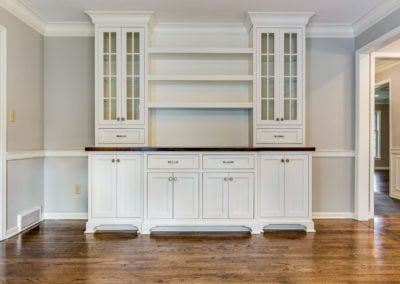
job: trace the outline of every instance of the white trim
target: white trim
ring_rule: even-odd
[[[71,213],[65,212],[67,213],[61,212],[63,213],[57,212],[45,212],[44,215],[43,219],[48,220],[48,219],[53,220],[69,220],[67,219],[74,220],[87,220],[88,218],[88,214],[87,212]]]
[[[49,37],[94,37],[95,32],[94,27],[92,23],[84,22],[49,22],[46,26],[44,36]]]
[[[119,24],[123,23],[128,25],[132,24],[133,25],[145,25],[149,24],[154,13],[153,11],[84,11],[91,19],[93,23],[98,24],[104,24],[108,25]]]
[[[8,161],[15,160],[32,159],[36,158],[55,157],[87,157],[88,153],[83,150],[39,150],[37,151],[23,151],[7,152],[6,155],[6,160]]]
[[[387,167],[376,167],[373,169],[378,170],[388,170],[391,168]]]
[[[36,13],[30,8],[21,1],[19,0],[0,0],[0,6],[9,12],[42,35],[44,34],[47,23]]]
[[[312,217],[313,215],[313,219],[354,219],[354,213],[352,212],[313,212]]]
[[[180,33],[178,34],[187,33],[209,33],[236,34],[247,34],[248,32],[246,28],[243,24],[239,23],[160,23],[153,27],[152,33]]]
[[[14,227],[9,229],[8,229],[6,233],[6,237],[5,238],[7,239],[12,237],[16,235],[20,232],[17,226]]]
[[[44,157],[87,157],[88,155],[88,153],[83,150],[45,150],[44,153]]]
[[[39,158],[43,158],[44,156],[44,152],[43,150],[39,150],[37,151],[21,151],[11,152],[7,152],[6,157],[7,161],[16,160],[28,159]]]
[[[359,35],[380,21],[386,17],[400,7],[400,2],[397,0],[384,0],[386,1],[381,1],[366,14],[359,19],[353,23],[353,27],[355,36]]]
[[[0,26],[0,211],[0,241],[4,239],[6,236],[7,227],[6,229],[7,211],[7,171],[6,162],[7,140],[7,30],[4,26]]]
[[[306,32],[307,32],[306,36],[309,38],[354,38],[354,33],[352,25],[344,23],[345,24],[336,24],[312,23],[307,26]]]
[[[307,24],[312,16],[316,13],[312,12],[248,12],[248,17],[246,17],[246,26],[250,27],[250,24],[254,26],[275,26],[279,25],[280,27],[285,26],[287,27],[292,26],[303,26]]]
[[[351,150],[324,150],[322,151],[315,151],[313,154],[313,158],[322,158],[326,157],[339,158],[354,158],[355,156],[355,151]]]

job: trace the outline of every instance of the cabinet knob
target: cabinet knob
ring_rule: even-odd
[[[224,181],[228,181],[229,179],[230,178],[226,177],[225,176]]]
[[[125,118],[123,117],[122,116],[121,121],[125,121]]]
[[[289,159],[286,159],[286,162],[289,163]]]
[[[117,121],[120,121],[120,119],[121,118],[117,117]]]
[[[281,119],[277,118],[276,117],[276,121],[279,121]]]
[[[233,181],[233,177],[231,177],[230,176],[229,181]]]
[[[117,159],[116,162],[119,163],[120,161],[120,159]]]
[[[114,163],[115,163],[115,159],[112,159],[111,162]]]
[[[169,181],[173,181],[175,179],[173,177],[169,177],[168,179]]]
[[[283,159],[281,159],[281,162],[284,163],[286,161]]]
[[[176,181],[177,181],[177,177],[174,177],[173,180]]]
[[[284,118],[279,119],[282,121],[284,121]]]

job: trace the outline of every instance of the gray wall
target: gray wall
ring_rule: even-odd
[[[45,105],[44,114],[45,120],[44,125],[45,131],[44,142],[46,150],[63,149],[71,150],[74,149],[83,150],[84,147],[94,145],[94,37],[47,37],[44,43],[44,87]]]
[[[7,89],[8,111],[16,109],[16,122],[8,122],[7,151],[43,150],[43,36],[0,7],[0,24],[7,28]],[[7,164],[7,229],[14,228],[17,224],[17,215],[38,206],[43,207],[43,159],[22,160],[10,161]]]
[[[390,143],[389,142],[389,104],[375,104],[375,110],[380,110],[381,112],[381,155],[380,159],[375,159],[375,168],[389,168]]]
[[[353,151],[355,143],[355,124],[354,43],[354,39],[328,39],[312,38],[307,40],[306,81],[306,144],[317,147],[317,151]],[[313,159],[313,212],[354,212],[354,158],[319,157]]]
[[[398,9],[394,11],[389,15],[356,37],[355,41],[355,45],[356,49],[358,49],[378,38],[388,32],[396,28],[400,25],[400,9]]]
[[[94,37],[47,37],[44,43],[45,56],[44,60],[45,132],[44,137],[46,150],[83,150],[85,146],[94,146]],[[87,213],[87,197],[88,191],[87,178],[87,158],[83,157],[73,158],[45,158],[45,213]],[[75,184],[81,184],[81,195],[75,195],[74,189]]]

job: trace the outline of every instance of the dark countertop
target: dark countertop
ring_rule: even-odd
[[[316,150],[315,147],[254,147],[256,148],[250,147],[208,147],[210,148],[204,147],[195,148],[183,147],[85,147],[85,151],[138,151],[174,152],[181,152],[185,151],[189,152],[193,151],[210,152],[232,152],[239,151],[243,152],[262,151],[285,151],[285,152],[289,151],[298,152],[302,151],[307,152],[311,152]]]

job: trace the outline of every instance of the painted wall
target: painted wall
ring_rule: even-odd
[[[369,43],[395,28],[397,28],[400,24],[400,9],[398,9],[394,11],[389,15],[356,37],[355,41],[355,45],[356,49],[358,49]]]
[[[8,111],[16,109],[16,122],[8,122],[8,132],[7,151],[43,150],[43,36],[0,7],[0,24],[7,28],[7,87]],[[17,215],[23,212],[43,205],[43,159],[14,160],[7,163],[7,230],[12,229],[17,225]]]
[[[312,38],[307,40],[306,53],[307,60],[306,65],[306,144],[317,147],[317,151],[353,151],[355,143],[354,133],[355,129],[354,54],[354,39],[330,39]],[[326,213],[339,212],[348,213],[354,211],[354,158],[319,157],[313,159],[313,211]]]
[[[85,146],[94,145],[94,37],[46,37],[44,41],[44,119],[44,144],[46,150],[68,149],[83,150]]]

